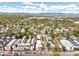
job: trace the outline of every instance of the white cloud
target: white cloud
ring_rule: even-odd
[[[60,9],[65,9],[72,8],[76,8],[76,5],[72,4],[68,5],[52,5],[47,8],[52,10],[55,9],[53,10]]]
[[[40,8],[33,6],[24,6],[26,7],[21,7],[23,10],[24,11],[28,13],[41,13],[46,11],[44,10],[41,8]]]
[[[79,7],[74,4],[62,5],[52,5],[48,6],[47,4],[41,3],[40,4],[34,3],[36,4],[29,2],[26,2],[21,4],[24,4],[26,6],[21,6],[20,8],[14,7],[10,7],[6,5],[2,6],[0,6],[0,12],[17,12],[30,13],[46,13],[47,12],[52,13],[56,12],[55,13],[59,12],[66,13],[79,13]]]
[[[26,5],[26,4],[30,5],[34,5],[30,2],[23,2],[22,4]]]
[[[15,7],[9,7],[6,5],[2,5],[4,6],[0,6],[0,12],[13,12],[11,13],[16,12],[20,12],[20,9],[19,9]]]
[[[21,4],[27,5],[25,4],[30,5],[34,5],[39,6],[40,4],[35,3],[35,4],[31,2],[24,2]]]
[[[69,11],[73,13],[75,13],[74,11],[79,10],[79,7],[76,6],[75,4],[69,4],[69,5],[51,5],[51,6],[49,6],[43,3],[37,4],[35,3],[35,4],[30,2],[30,3],[28,3],[27,2],[22,4],[34,5],[33,6],[29,6],[31,10],[31,7],[33,7],[34,6],[34,8],[36,8],[36,11],[39,13],[37,10],[39,9],[36,6],[38,6],[40,9],[41,12],[51,12],[52,13],[52,12],[57,12],[58,11],[59,12],[60,11],[60,12],[69,12]],[[25,7],[27,9],[26,7]],[[33,9],[33,8],[32,9]],[[78,12],[78,11],[77,12]]]

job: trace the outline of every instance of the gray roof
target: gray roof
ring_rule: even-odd
[[[12,46],[13,44],[16,40],[17,39],[13,39],[6,45],[8,46]]]
[[[78,46],[79,45],[76,40],[70,40],[70,42],[76,46]]]
[[[65,47],[75,47],[74,43],[73,45],[69,40],[62,39],[61,41],[60,39],[61,44]]]

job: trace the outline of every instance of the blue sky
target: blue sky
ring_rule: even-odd
[[[0,12],[4,12],[17,13],[79,13],[79,2],[0,2]]]

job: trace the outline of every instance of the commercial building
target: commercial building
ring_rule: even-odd
[[[61,41],[60,39],[60,43],[64,46],[62,47],[65,47],[66,51],[74,51],[75,45],[68,40],[62,39]]]
[[[40,50],[42,46],[41,41],[42,40],[37,40],[36,43],[36,50]]]

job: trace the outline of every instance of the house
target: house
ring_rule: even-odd
[[[29,36],[29,38],[26,43],[29,43],[30,45],[31,41],[31,36]]]
[[[21,43],[25,43],[26,37],[25,35],[22,39]]]
[[[3,41],[4,40],[0,39],[0,52],[3,51]]]
[[[34,27],[30,27],[32,28],[28,29],[28,31],[33,32],[37,32],[37,28],[36,30]]]
[[[25,32],[25,29],[23,28],[22,27],[21,32]]]
[[[48,41],[52,41],[52,40],[51,36],[46,36],[46,38]]]
[[[36,40],[34,36],[31,41],[31,50],[33,50],[34,49],[35,41]]]
[[[60,32],[60,29],[58,28],[55,29],[57,30],[55,31]]]
[[[35,37],[33,37],[31,41],[32,46],[34,43]]]
[[[11,37],[10,36],[6,36],[6,39],[11,39]]]
[[[51,48],[55,48],[55,45],[51,42],[49,42],[51,46]]]

